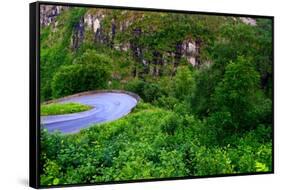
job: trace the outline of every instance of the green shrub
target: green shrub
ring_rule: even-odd
[[[179,100],[171,96],[161,96],[161,97],[157,99],[156,105],[163,108],[170,110],[174,110],[175,107],[178,103],[179,105]]]
[[[109,69],[111,68],[113,63],[109,56],[107,55],[98,53],[94,50],[87,50],[80,56],[76,58],[73,62],[73,64],[95,65],[96,67],[100,67],[105,69],[105,68]]]
[[[203,146],[210,147],[217,146],[219,143],[219,139],[217,139],[217,129],[212,127],[213,126],[208,125],[206,121],[204,120],[202,121],[196,118],[194,115],[190,114],[185,114],[183,120],[183,124],[187,129],[186,133],[188,141],[192,144],[196,145],[197,146]]]
[[[139,79],[132,79],[134,80],[130,80],[127,84],[126,83],[125,90],[133,92],[137,94],[142,97],[143,97],[144,94],[143,94],[145,83],[143,80]]]
[[[229,142],[230,144],[223,146],[212,145],[211,142],[208,146],[202,145],[198,145],[194,144],[188,148],[188,152],[192,155],[191,159],[193,163],[194,167],[195,175],[213,175],[224,174],[243,173],[266,172],[272,171],[272,142],[266,136],[270,133],[266,130],[262,129],[256,129],[247,133],[240,137],[234,134],[233,138]]]
[[[271,135],[271,127],[259,126],[258,128],[244,134],[242,137],[238,138],[237,137],[233,138],[232,143],[235,148],[231,149],[230,154],[236,166],[236,170],[240,172],[255,172],[259,170],[263,170],[264,172],[267,167],[267,171],[272,171],[272,141],[269,136]]]
[[[126,84],[125,89],[125,90],[133,92],[137,94],[146,102],[151,102],[151,103],[155,101],[162,96],[162,92],[158,84],[157,83],[147,82],[144,81],[140,79],[134,79]]]
[[[175,113],[171,113],[171,114],[166,115],[162,120],[160,127],[161,127],[162,132],[166,133],[170,135],[174,135],[175,131],[181,126],[181,121],[180,117],[176,114]]]
[[[44,166],[44,173],[45,173],[49,175],[41,175],[41,184],[50,185],[59,185],[57,184],[61,183],[60,172],[61,172],[61,168],[55,161],[47,160],[47,161]]]
[[[219,83],[215,90],[213,97],[215,111],[218,111],[230,114],[232,122],[232,127],[233,131],[241,130],[248,130],[254,127],[253,125],[255,120],[252,116],[253,106],[258,103],[256,100],[256,95],[258,90],[258,82],[259,76],[257,72],[254,68],[251,60],[243,57],[238,57],[236,61],[234,62],[231,61],[226,67],[226,69],[223,80]],[[218,122],[217,125],[223,127],[228,127],[228,125],[224,125],[220,122]]]
[[[157,100],[162,94],[160,87],[155,83],[146,83],[144,86],[143,93],[143,97],[144,101],[149,102],[153,102]]]
[[[134,109],[133,112],[137,112],[145,110],[149,110],[154,109],[156,108],[151,105],[152,104],[146,103],[144,103],[143,100],[140,100],[137,105]]]
[[[90,90],[94,90],[106,87],[108,78],[109,78],[109,74],[107,70],[105,68],[97,66],[98,65],[88,64],[74,64],[76,65],[63,66],[54,76],[52,82],[52,94],[54,98],[56,98],[76,93]]]
[[[190,102],[190,98],[193,96],[195,89],[195,81],[193,75],[193,74],[187,66],[186,66],[178,69],[176,75],[174,79],[174,87],[173,85],[174,93],[175,97],[181,100],[189,100]]]
[[[41,157],[41,162],[40,164],[41,166],[45,164],[46,162],[46,155],[49,160],[54,160],[57,158],[58,150],[60,150],[62,141],[63,141],[63,138],[60,133],[55,133],[49,134],[48,130],[43,128],[41,130],[40,143],[41,141],[41,148],[42,154],[40,155]]]
[[[198,176],[212,175],[227,174],[233,174],[234,172],[234,167],[231,160],[228,155],[227,150],[223,148],[206,148],[205,146],[201,146],[203,147],[198,148],[196,154],[195,152],[195,157],[193,161],[196,163],[195,166],[195,175]]]

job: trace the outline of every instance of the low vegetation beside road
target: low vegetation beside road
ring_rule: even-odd
[[[67,114],[79,112],[86,111],[92,108],[91,106],[85,105],[78,103],[71,102],[69,103],[56,103],[46,104],[41,105],[41,116],[56,115]]]

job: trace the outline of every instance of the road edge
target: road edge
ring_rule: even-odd
[[[42,103],[42,104],[46,104],[55,103],[65,100],[69,98],[77,97],[87,95],[97,94],[102,93],[121,93],[129,95],[136,99],[138,103],[141,99],[140,96],[132,92],[127,91],[123,90],[117,90],[111,89],[113,90],[109,90],[105,89],[107,90],[95,90],[82,92],[71,95],[56,99],[52,100],[49,100]]]

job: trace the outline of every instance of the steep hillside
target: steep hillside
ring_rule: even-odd
[[[42,92],[42,100],[52,98],[51,81],[55,71],[63,65],[67,65],[71,64],[87,50],[94,50],[99,54],[106,54],[107,57],[114,60],[111,72],[111,78],[110,83],[125,83],[132,78],[138,77],[144,79],[148,77],[169,76],[175,75],[177,68],[182,65],[191,65],[196,67],[200,67],[211,64],[217,61],[220,51],[226,54],[236,44],[238,49],[243,48],[248,51],[251,48],[258,53],[265,54],[270,51],[270,45],[271,39],[265,39],[266,35],[270,35],[271,30],[266,33],[260,33],[264,24],[271,24],[256,20],[249,22],[249,18],[238,18],[218,16],[150,12],[136,11],[129,11],[88,8],[73,8],[57,6],[42,6],[41,11],[41,44]],[[270,71],[267,67],[271,65],[270,57],[266,57],[267,63],[261,63],[263,68],[262,72],[265,84],[271,78]],[[234,59],[239,54],[245,54],[237,52],[230,52]],[[243,31],[248,32],[240,36],[230,36]],[[258,23],[257,26],[246,25],[242,21],[253,24]],[[226,60],[218,60],[219,61],[229,61],[228,56]]]

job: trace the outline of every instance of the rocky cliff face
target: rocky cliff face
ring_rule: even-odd
[[[47,26],[51,24],[56,24],[56,17],[64,10],[68,9],[70,7],[62,6],[46,5],[41,5],[40,8],[40,25],[43,26]]]
[[[90,30],[93,34],[93,38],[95,42],[102,43],[109,43],[111,47],[117,50],[124,51],[132,50],[135,58],[145,66],[149,62],[143,58],[143,54],[142,49],[135,44],[131,43],[126,43],[114,44],[114,40],[116,33],[121,33],[125,31],[133,22],[129,20],[126,20],[121,23],[115,23],[115,20],[111,20],[111,30],[105,33],[103,29],[103,21],[106,15],[99,12],[95,14],[89,13],[85,14],[84,19],[85,26],[85,30]],[[191,39],[187,39],[178,44],[178,50],[176,53],[166,54],[166,57],[171,56],[178,56],[178,60],[183,57],[185,59],[194,66],[199,64],[198,59],[199,51],[200,47],[198,42],[196,45],[196,41]],[[162,60],[165,56],[157,54],[157,52],[153,54],[156,56],[155,60],[156,64],[163,64],[160,62],[165,62],[165,60]],[[141,36],[142,32],[141,28],[134,29],[132,34],[137,38]],[[159,71],[154,71],[157,73]]]
[[[83,43],[84,36],[85,26],[84,22],[85,23],[83,18],[81,18],[78,23],[75,24],[73,30],[71,41],[71,47],[74,51],[75,50]]]
[[[257,24],[255,19],[248,17],[241,17],[240,20],[244,23],[252,26],[256,26]]]
[[[85,39],[85,33],[90,33],[92,42],[103,44],[120,51],[131,51],[133,56],[136,61],[143,65],[144,69],[144,72],[149,72],[155,75],[161,74],[160,67],[171,62],[176,69],[182,59],[194,66],[200,65],[202,61],[200,56],[202,43],[201,39],[197,38],[188,38],[181,41],[177,42],[174,48],[175,51],[163,53],[155,50],[152,54],[152,59],[146,61],[144,54],[148,50],[136,43],[135,42],[127,41],[121,43],[117,43],[115,39],[116,35],[125,32],[130,26],[134,24],[135,19],[142,19],[142,12],[132,16],[125,11],[120,12],[124,19],[116,21],[113,16],[108,20],[107,18],[109,14],[105,9],[93,9],[88,10],[73,27],[70,46],[73,51],[77,50],[81,45]],[[56,17],[70,7],[62,6],[52,6],[49,5],[40,7],[40,22],[42,27],[48,26],[50,25],[56,29],[57,23]],[[135,39],[139,39],[143,34],[143,30],[139,26],[134,28],[130,28],[132,37]],[[241,16],[240,20],[246,24],[253,25],[257,24],[253,18],[242,18]],[[148,68],[148,64],[153,65],[152,69]],[[210,63],[205,61],[203,64]]]

